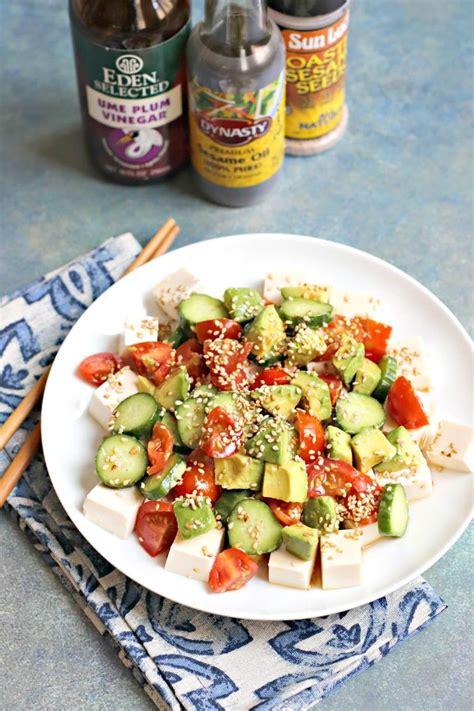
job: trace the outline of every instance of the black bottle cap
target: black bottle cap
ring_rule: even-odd
[[[302,17],[314,17],[329,14],[335,12],[347,3],[347,0],[268,0],[268,6],[273,9],[281,13],[293,16]]]

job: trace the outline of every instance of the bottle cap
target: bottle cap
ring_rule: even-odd
[[[300,17],[315,17],[333,13],[341,8],[348,3],[348,0],[268,0],[269,7],[283,14]]]

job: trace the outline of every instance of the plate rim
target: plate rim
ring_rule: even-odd
[[[238,619],[265,621],[297,620],[315,618],[353,609],[368,604],[405,586],[430,568],[444,556],[461,537],[471,521],[473,513],[471,505],[471,511],[460,523],[454,532],[440,549],[412,572],[374,594],[369,592],[352,603],[340,607],[340,603],[321,612],[305,612],[299,615],[296,609],[289,618],[288,613],[266,613],[261,610],[253,615],[250,610],[245,616],[232,610],[232,606],[224,606],[224,610],[215,611],[212,606],[202,603],[190,605],[185,595],[186,586],[182,586],[184,593],[180,595],[178,587],[172,598],[160,593],[156,593],[176,603],[210,614]],[[465,327],[441,299],[417,279],[386,260],[358,247],[313,236],[294,233],[273,232],[237,233],[190,243],[170,251],[162,257],[187,250],[200,249],[202,246],[245,238],[263,238],[279,240],[295,239],[313,245],[317,242],[322,249],[326,244],[345,254],[355,252],[382,268],[388,269],[400,278],[407,280],[436,304],[447,316],[469,349],[474,353],[474,345]],[[66,513],[80,533],[94,550],[124,575],[151,592],[155,592],[122,570],[119,562],[112,560],[97,549],[81,529],[77,520],[75,509],[62,501],[55,484],[55,475],[51,475],[48,464],[48,455],[50,436],[47,426],[42,435],[44,459],[48,474],[55,492]],[[47,414],[50,396],[53,387],[56,359],[69,337],[78,326],[90,307],[101,299],[105,293],[128,280],[132,280],[139,271],[152,269],[153,264],[153,259],[113,284],[90,305],[71,328],[55,356],[44,392],[41,416],[43,420],[43,410]]]

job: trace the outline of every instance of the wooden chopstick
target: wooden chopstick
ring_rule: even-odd
[[[0,480],[0,508],[2,507],[11,492],[33,459],[40,445],[41,437],[41,427],[39,421],[30,433]]]
[[[14,411],[10,415],[0,428],[0,449],[3,449],[12,436],[19,428],[41,397],[43,393],[51,366],[48,367],[34,384],[27,394]]]
[[[41,438],[40,431],[40,423],[38,422],[0,479],[0,509],[32,460],[40,445]],[[0,428],[0,449],[4,447],[9,440],[19,428],[25,419],[42,396],[51,367],[49,366],[30,390],[22,401]],[[180,229],[173,218],[169,218],[153,236],[141,252],[125,271],[122,276],[129,274],[143,264],[165,253],[174,241]]]

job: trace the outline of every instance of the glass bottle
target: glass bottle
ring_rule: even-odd
[[[111,179],[128,184],[143,184],[160,179],[185,163],[188,158],[185,49],[190,29],[190,9],[188,0],[68,0],[83,123],[87,147],[95,165]]]
[[[266,3],[262,0],[206,0],[204,20],[194,28],[188,44],[187,57],[189,84],[191,156],[200,189],[211,201],[230,206],[244,206],[258,202],[271,190],[277,178],[284,157],[284,46],[279,32],[273,21],[268,17]]]

